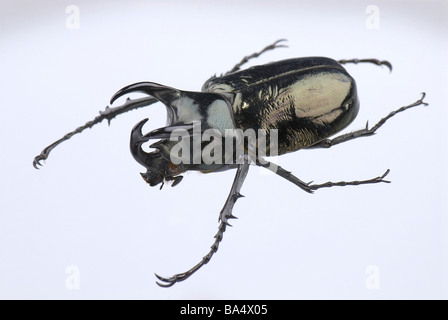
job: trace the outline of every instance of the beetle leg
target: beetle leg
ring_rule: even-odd
[[[391,73],[392,71],[392,64],[388,61],[384,60],[372,59],[351,59],[347,60],[343,59],[338,61],[340,64],[355,63],[353,64],[364,63],[370,63],[375,64],[379,66],[385,65],[389,70]]]
[[[41,153],[33,159],[33,165],[37,170],[39,165],[43,165],[40,162],[47,159],[51,151],[57,146],[61,143],[65,141],[70,139],[74,135],[80,133],[86,129],[90,128],[106,119],[107,119],[109,126],[112,119],[118,115],[133,110],[153,104],[159,101],[155,98],[149,97],[143,97],[145,98],[136,99],[132,100],[128,98],[123,105],[115,107],[106,107],[105,111],[100,111],[100,115],[96,117],[92,120],[65,135],[60,139],[43,149]]]
[[[244,197],[240,193],[241,188],[249,170],[249,165],[248,158],[245,156],[244,162],[238,166],[236,175],[229,194],[224,206],[219,215],[219,223],[218,231],[215,236],[215,240],[209,252],[203,257],[201,261],[192,268],[184,273],[180,273],[168,278],[162,277],[156,274],[155,274],[158,279],[165,283],[155,282],[162,287],[171,287],[176,283],[187,279],[204,265],[208,263],[212,257],[217,251],[227,226],[231,226],[227,220],[237,218],[232,215],[232,210],[235,203],[240,197]]]
[[[406,110],[416,106],[422,105],[426,106],[429,104],[423,101],[425,97],[425,93],[423,91],[421,98],[415,102],[409,105],[400,108],[394,111],[390,112],[387,116],[383,118],[375,125],[369,129],[367,121],[366,128],[338,136],[332,139],[326,139],[316,144],[306,148],[306,149],[319,148],[329,148],[340,143],[355,139],[359,137],[367,136],[372,135],[389,119],[398,113]]]
[[[277,165],[270,162],[264,159],[259,157],[256,163],[259,166],[261,166],[267,169],[272,171],[283,178],[291,182],[299,187],[303,190],[309,193],[313,193],[312,189],[310,188],[309,183],[305,183],[295,176],[290,172]]]
[[[313,191],[321,188],[337,186],[341,186],[356,185],[377,183],[381,182],[390,183],[390,181],[384,180],[385,176],[391,171],[388,168],[382,176],[380,176],[372,179],[356,181],[352,181],[346,182],[347,181],[331,182],[331,181],[321,184],[310,184],[313,182],[306,183],[302,181],[296,177],[290,172],[277,165],[271,163],[263,159],[266,164],[262,164],[257,161],[257,165],[264,167],[272,171],[278,175],[298,186],[305,191],[309,193],[313,193]]]
[[[368,184],[384,182],[385,183],[390,183],[390,181],[383,179],[389,174],[390,170],[388,168],[385,173],[381,176],[372,179],[357,181],[353,181],[345,182],[347,181],[333,182],[329,182],[331,181],[321,184],[309,184],[309,188],[313,190],[316,190],[321,188],[337,186],[342,186],[355,185],[353,186],[364,184]]]
[[[287,45],[282,44],[278,44],[281,42],[288,41],[285,39],[281,39],[276,41],[272,44],[266,47],[262,50],[259,52],[254,53],[248,56],[246,56],[237,64],[229,71],[225,73],[226,75],[237,71],[245,64],[250,60],[258,57],[262,54],[268,51],[273,50],[277,48],[283,47],[287,47]]]

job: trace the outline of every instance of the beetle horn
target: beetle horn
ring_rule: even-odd
[[[133,92],[140,92],[145,93],[154,97],[167,106],[171,106],[172,102],[180,97],[181,93],[179,90],[170,87],[155,83],[151,82],[139,82],[127,86],[121,89],[116,93],[112,97],[110,103],[112,104],[115,100],[124,95]]]
[[[142,149],[141,145],[150,139],[143,136],[142,132],[142,128],[144,124],[148,121],[148,117],[135,125],[131,132],[130,147],[131,152],[135,160],[143,166],[149,168],[145,160],[151,159],[153,157],[151,153],[146,152]]]
[[[184,133],[188,136],[192,136],[193,124],[185,124],[187,125],[182,125],[168,126],[156,129],[141,137],[147,141],[149,139],[169,139],[176,130],[183,130],[183,132],[178,132],[174,135],[177,137],[182,133]]]
[[[131,152],[135,160],[142,165],[148,169],[153,159],[160,156],[156,153],[148,153],[142,149],[142,144],[152,139],[166,139],[170,137],[174,130],[181,129],[189,136],[194,125],[188,125],[170,126],[157,129],[152,131],[145,135],[142,134],[142,129],[144,125],[148,120],[147,118],[141,121],[135,125],[131,132],[130,147]],[[149,147],[159,149],[161,141],[158,141]]]

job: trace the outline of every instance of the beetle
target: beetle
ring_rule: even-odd
[[[285,46],[283,38],[251,55],[245,57],[228,72],[220,76],[214,76],[205,82],[200,92],[185,91],[152,82],[140,82],[124,87],[112,96],[110,104],[100,115],[45,148],[32,162],[36,169],[55,147],[78,133],[107,119],[108,123],[117,115],[159,102],[167,106],[167,126],[143,134],[142,129],[148,118],[141,121],[131,130],[130,149],[134,159],[147,170],[140,175],[151,187],[171,181],[173,187],[182,181],[182,173],[193,170],[205,173],[236,169],[236,174],[227,199],[220,213],[218,230],[210,250],[197,265],[185,272],[167,278],[157,275],[159,286],[169,287],[188,278],[208,262],[217,251],[230,219],[236,218],[232,213],[235,202],[241,197],[240,191],[249,169],[249,164],[265,167],[309,193],[324,187],[370,184],[390,181],[384,179],[388,173],[389,169],[382,175],[369,180],[330,182],[319,184],[305,183],[290,172],[264,159],[264,155],[280,155],[302,149],[319,148],[329,148],[337,144],[373,134],[390,118],[398,113],[419,105],[428,105],[423,101],[425,93],[415,102],[391,112],[374,126],[350,132],[330,139],[334,135],[348,126],[357,116],[359,105],[356,83],[342,65],[350,63],[370,63],[392,69],[392,65],[387,61],[368,59],[335,60],[324,57],[308,57],[283,60],[241,70],[242,65],[268,51]],[[128,99],[121,106],[111,107],[117,99],[132,92],[141,92],[148,96],[136,99]],[[143,151],[142,145],[152,139],[159,140],[150,146],[156,150],[150,152]],[[215,161],[206,161],[202,155],[207,149]],[[204,139],[203,135],[211,129],[213,138]],[[261,148],[260,140],[271,142],[268,147]],[[245,136],[246,131],[256,132],[255,136]],[[212,147],[206,141],[216,142]],[[199,150],[199,157],[194,153]]]

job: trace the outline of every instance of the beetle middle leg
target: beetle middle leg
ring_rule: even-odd
[[[277,165],[265,160],[265,159],[259,157],[256,162],[257,165],[265,168],[272,171],[273,172],[285,179],[291,182],[303,190],[309,193],[313,192],[309,185],[309,183],[306,183],[301,180],[295,176],[289,171],[288,171]]]
[[[390,181],[383,179],[389,174],[390,170],[388,168],[385,173],[382,175],[378,177],[372,179],[356,181],[351,181],[347,182],[345,181],[335,182],[331,182],[331,181],[321,184],[309,184],[310,189],[315,190],[322,188],[328,187],[339,186],[346,186],[350,185],[355,186],[363,184],[369,184],[382,182],[386,183],[390,183]]]
[[[355,185],[368,184],[383,182],[388,183],[391,181],[383,180],[390,171],[389,169],[381,176],[371,179],[356,181],[327,182],[322,184],[317,184],[305,183],[296,177],[290,172],[280,167],[261,158],[260,157],[256,164],[264,167],[272,171],[283,178],[293,183],[311,194],[315,190],[326,187]],[[355,139],[360,137],[372,135],[389,119],[398,113],[419,105],[429,105],[422,100],[426,97],[423,92],[421,98],[412,104],[405,106],[391,112],[385,117],[380,120],[376,125],[369,129],[367,123],[366,128],[338,136],[332,139],[326,139],[318,143],[305,149],[320,148],[329,148],[337,144]]]
[[[291,182],[305,191],[310,193],[321,188],[325,188],[337,186],[355,186],[365,184],[370,184],[383,182],[386,183],[390,183],[390,181],[383,179],[388,175],[390,171],[388,168],[383,175],[371,179],[350,181],[328,182],[320,184],[312,184],[312,182],[306,183],[301,180],[295,176],[290,172],[279,166],[263,159],[261,161],[257,161],[256,164],[263,167],[268,169],[275,173],[281,177]]]
[[[283,44],[278,44],[287,40],[285,39],[281,39],[276,41],[272,44],[266,47],[262,50],[259,52],[254,53],[248,56],[246,56],[237,64],[233,67],[230,71],[226,72],[226,75],[237,71],[245,64],[250,60],[258,57],[262,54],[268,51],[273,50],[277,48],[283,47],[287,47],[287,46]]]
[[[388,61],[384,60],[380,60],[371,58],[372,59],[350,59],[346,60],[346,59],[339,60],[337,61],[341,64],[354,63],[352,64],[365,63],[371,63],[380,66],[384,65],[388,68],[391,73],[392,71],[392,64]]]
[[[416,106],[422,105],[426,106],[429,104],[423,101],[425,97],[425,93],[423,91],[421,98],[415,102],[409,105],[400,108],[391,112],[385,117],[380,120],[376,125],[369,129],[368,126],[368,121],[365,128],[338,136],[332,139],[326,139],[318,143],[305,149],[320,148],[329,148],[340,143],[355,139],[360,137],[373,135],[386,121],[398,113],[406,110]]]

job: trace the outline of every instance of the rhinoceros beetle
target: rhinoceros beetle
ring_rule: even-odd
[[[247,56],[228,72],[220,76],[214,76],[205,82],[200,92],[185,91],[152,82],[140,82],[126,86],[112,96],[111,105],[120,97],[132,92],[140,92],[148,95],[142,98],[128,99],[120,106],[108,107],[98,116],[47,147],[32,161],[36,169],[55,147],[72,136],[105,120],[109,122],[117,115],[159,102],[165,104],[168,114],[167,126],[142,134],[142,128],[148,119],[141,120],[131,131],[130,148],[134,159],[147,170],[140,175],[151,186],[162,185],[167,181],[171,181],[173,187],[182,181],[182,173],[193,170],[205,173],[236,169],[236,175],[229,194],[219,217],[219,228],[210,250],[197,265],[185,272],[167,278],[156,275],[161,282],[157,282],[160,286],[168,287],[186,279],[208,262],[217,250],[230,219],[235,218],[232,212],[236,200],[241,197],[240,191],[251,164],[267,168],[309,193],[324,187],[370,184],[390,181],[384,180],[389,171],[373,179],[357,181],[328,182],[321,184],[305,183],[290,172],[266,160],[264,156],[280,155],[302,149],[325,148],[360,137],[372,135],[390,118],[399,112],[421,105],[428,105],[423,101],[425,93],[415,102],[391,112],[374,126],[329,138],[348,126],[358,114],[359,104],[356,83],[342,65],[350,63],[370,63],[392,69],[392,65],[387,61],[368,59],[335,60],[324,57],[309,57],[288,59],[240,70],[245,63],[267,51],[284,46],[284,40],[279,40],[256,53]],[[152,139],[159,140],[152,144],[153,152],[144,152],[142,145]]]

